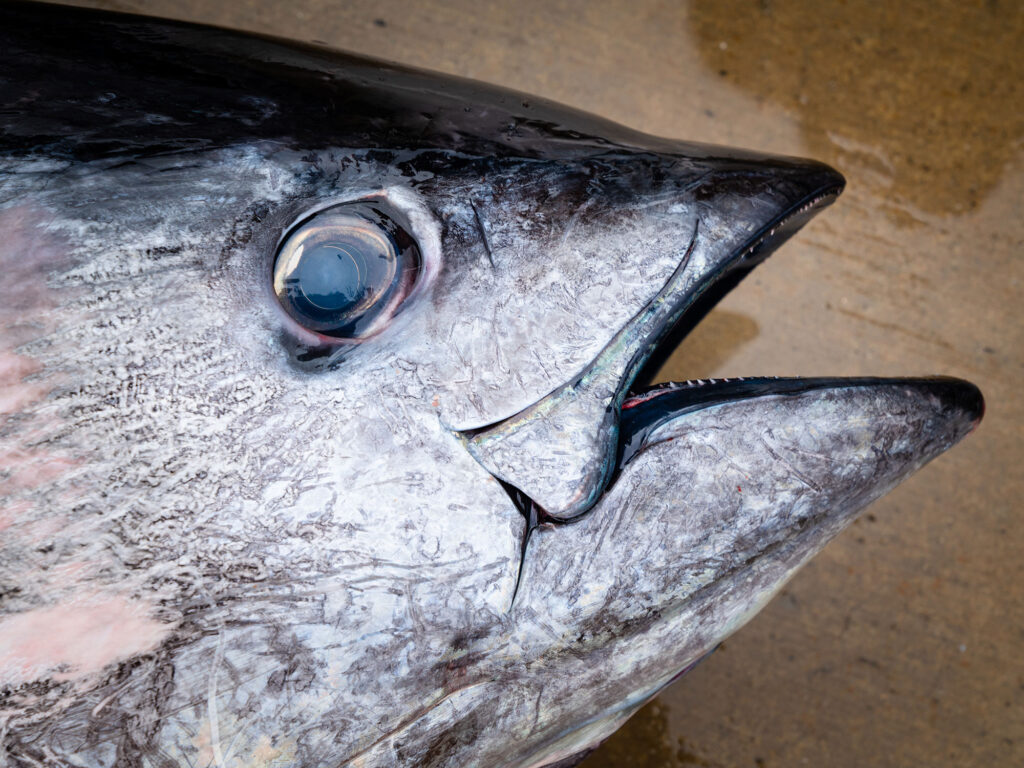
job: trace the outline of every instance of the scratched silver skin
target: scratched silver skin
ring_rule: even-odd
[[[642,359],[726,265],[742,262],[786,218],[830,202],[837,190],[821,165],[748,156],[743,185],[733,184],[736,162],[688,156],[689,145],[590,150],[563,157],[505,157],[438,164],[435,148],[396,149],[384,159],[373,148],[261,139],[162,153],[80,159],[46,149],[0,154],[0,527],[0,737],[12,766],[566,766],[753,615],[797,569],[869,503],[974,428],[980,409],[939,382],[877,382],[720,402],[673,416],[645,436],[644,449],[623,467],[615,466],[619,414]],[[381,334],[311,362],[296,352],[311,340],[285,316],[269,285],[275,251],[290,227],[319,209],[353,200],[377,200],[399,214],[423,252],[424,270],[414,292]],[[527,522],[496,475],[535,499],[549,514],[525,545]]]

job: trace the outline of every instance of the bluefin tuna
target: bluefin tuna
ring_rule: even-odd
[[[842,176],[816,162],[653,138],[558,105],[495,87],[283,41],[186,24],[67,8],[8,3],[0,7],[0,646],[1,737],[11,766],[478,766],[518,768],[574,764],[644,703],[743,624],[866,505],[967,434],[982,416],[981,394],[955,379],[742,379],[650,385],[652,367],[713,303],[843,189]]]

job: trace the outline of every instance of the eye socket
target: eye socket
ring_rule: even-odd
[[[371,336],[382,329],[398,310],[414,285],[421,268],[421,256],[415,240],[384,211],[382,203],[376,201],[343,204],[321,211],[294,228],[282,242],[275,261],[273,277],[274,290],[284,310],[305,329],[336,339],[359,339]]]

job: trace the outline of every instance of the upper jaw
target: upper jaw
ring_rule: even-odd
[[[816,162],[756,157],[744,161],[733,157],[698,178],[689,188],[698,214],[678,268],[650,303],[632,318],[578,376],[513,416],[485,427],[457,433],[470,452],[485,468],[514,491],[514,496],[548,520],[568,521],[587,513],[605,490],[616,467],[620,411],[632,388],[670,343],[679,339],[715,301],[839,194],[845,182],[840,174]]]

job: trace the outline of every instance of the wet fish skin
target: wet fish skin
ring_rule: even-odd
[[[0,9],[0,434],[0,663],[5,749],[13,764],[122,765],[545,765],[568,759],[606,736],[657,690],[741,624],[864,505],[965,435],[981,417],[980,393],[955,380],[831,381],[688,409],[673,405],[630,463],[617,467],[619,408],[652,410],[666,395],[630,398],[632,379],[677,318],[730,269],[745,269],[839,191],[842,178],[821,164],[656,139],[517,93],[280,41],[114,14],[6,2]],[[363,344],[327,352],[288,323],[269,288],[274,253],[289,227],[322,207],[369,197],[391,206],[418,240],[426,265],[417,292],[387,330]],[[524,518],[495,476],[546,502],[548,521],[528,533]]]

